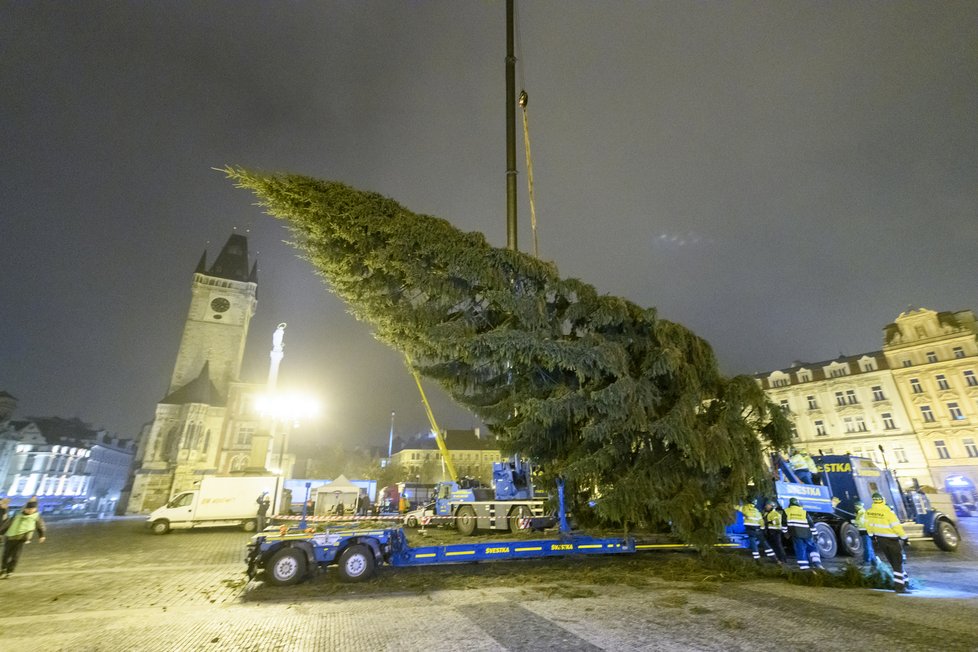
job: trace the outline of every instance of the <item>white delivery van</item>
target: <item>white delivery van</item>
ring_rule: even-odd
[[[272,505],[278,504],[274,497],[282,479],[273,476],[204,476],[195,490],[178,493],[165,505],[154,510],[147,518],[147,524],[155,534],[164,534],[173,529],[185,529],[220,526],[239,526],[248,532],[255,531],[258,509],[257,498],[267,492]]]

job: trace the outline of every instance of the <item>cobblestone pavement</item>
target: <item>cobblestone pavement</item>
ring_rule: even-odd
[[[527,650],[749,650],[772,646],[790,650],[816,646],[821,651],[867,646],[901,650],[978,650],[978,600],[975,592],[956,590],[905,597],[877,591],[817,589],[778,582],[729,583],[707,587],[655,580],[644,586],[509,587],[379,596],[329,596],[333,578],[323,574],[296,591],[245,582],[243,558],[248,535],[235,530],[180,532],[158,537],[143,531],[141,520],[119,519],[113,521],[53,523],[47,543],[28,545],[15,576],[0,582],[0,632],[4,648],[83,651],[150,650],[394,650],[408,652]],[[969,555],[953,563],[973,571],[976,565]]]

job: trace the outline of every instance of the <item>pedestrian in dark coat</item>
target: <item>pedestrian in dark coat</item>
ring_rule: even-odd
[[[256,501],[258,505],[256,522],[258,532],[262,531],[266,528],[267,513],[270,506],[270,500],[267,493],[262,493]]]

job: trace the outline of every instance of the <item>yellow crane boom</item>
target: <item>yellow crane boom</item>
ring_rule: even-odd
[[[407,363],[416,382],[424,407],[441,454],[450,476],[453,482],[458,482],[458,476],[454,467],[451,457],[436,421],[425,393],[422,386],[420,376],[411,363],[409,357]]]

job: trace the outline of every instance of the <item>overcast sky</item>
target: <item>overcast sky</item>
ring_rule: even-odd
[[[287,244],[285,227],[253,206],[254,198],[211,169],[228,164],[335,179],[392,197],[416,212],[434,214],[505,247],[505,8],[502,0],[299,2],[1,2],[0,16],[0,387],[19,398],[18,416],[72,416],[132,437],[166,392],[188,308],[193,271],[204,248],[211,261],[234,228],[246,233],[259,262],[258,309],[252,322],[243,380],[264,381],[275,323],[289,322],[279,384],[315,392],[326,406],[314,437],[331,443],[385,442],[393,409],[397,434],[416,433],[427,424],[415,387],[398,354],[375,341]],[[519,2],[518,86],[527,88],[541,254],[561,271],[681,322],[712,343],[725,373],[752,373],[882,348],[881,329],[909,305],[945,310],[978,309],[978,2],[604,2],[563,0]],[[467,428],[479,423],[432,386],[435,412],[443,428]],[[532,247],[523,148],[519,140],[520,246]]]

